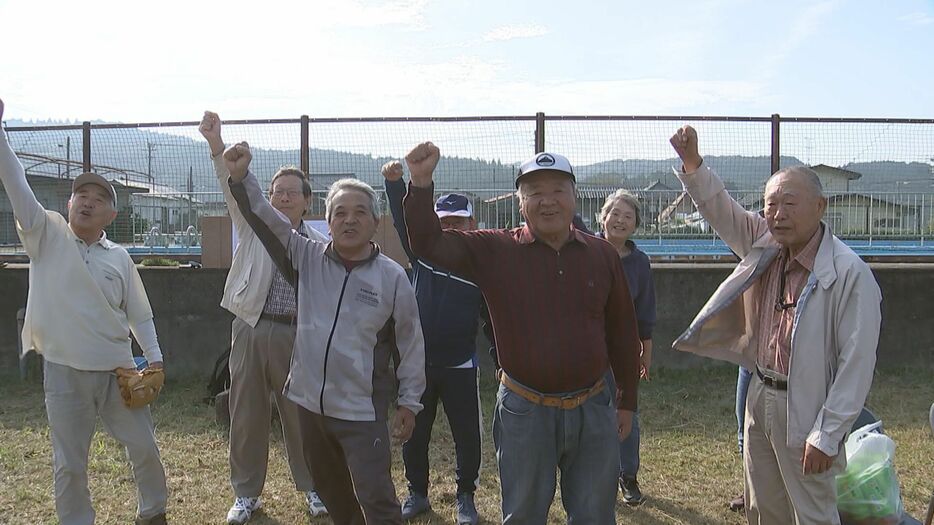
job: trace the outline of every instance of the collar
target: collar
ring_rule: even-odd
[[[325,249],[325,255],[332,260],[341,264],[342,265],[344,264],[344,260],[336,251],[333,246],[333,241],[329,241]],[[361,264],[365,264],[377,258],[381,254],[379,245],[371,241],[370,240],[371,252],[369,256],[358,263]]]
[[[824,227],[822,223],[809,240],[805,246],[792,260],[810,272],[814,272],[815,261],[823,234]],[[789,254],[787,249],[783,249],[783,257],[787,258]],[[785,271],[790,270],[790,268]]]
[[[528,225],[526,224],[519,229],[517,233],[517,240],[519,244],[524,245],[535,243],[539,240],[537,238],[532,232]],[[575,241],[582,244],[586,244],[586,240],[583,233],[572,225],[570,225],[571,235],[568,242]]]
[[[102,249],[110,250],[114,248],[120,246],[107,238],[106,232],[102,230],[101,232],[101,236],[96,242],[91,244],[90,246],[99,245]],[[76,242],[85,242],[80,238],[69,228],[70,233]]]

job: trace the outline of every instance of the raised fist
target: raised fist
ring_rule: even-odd
[[[387,181],[399,181],[403,176],[403,167],[401,162],[397,160],[392,160],[384,164],[381,169],[381,173]]]
[[[224,152],[223,157],[231,178],[235,182],[240,182],[246,177],[249,166],[252,159],[252,154],[249,145],[245,142],[241,142],[230,147]]]
[[[0,100],[0,121],[2,121],[3,114],[4,110],[4,104],[1,98]]]
[[[681,128],[671,137],[670,142],[673,147],[681,159],[683,164],[683,169],[685,173],[693,173],[702,164],[702,158],[698,152],[698,138],[696,130],[691,125],[686,125]]]
[[[212,151],[212,155],[216,155],[223,152],[224,146],[221,134],[221,121],[217,113],[206,111],[205,112],[198,129],[201,134],[208,142]]]
[[[416,146],[406,155],[405,159],[412,177],[412,183],[420,187],[429,187],[432,183],[432,174],[440,159],[440,149],[431,142],[425,142]]]

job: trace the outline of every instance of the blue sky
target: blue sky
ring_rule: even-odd
[[[207,107],[227,118],[269,118],[298,116],[513,115],[542,111],[552,114],[660,114],[825,116],[934,118],[934,2],[921,0],[869,1],[641,1],[385,0],[177,2],[0,0],[0,33],[5,37],[0,59],[0,95],[7,103],[6,119],[100,119],[112,121],[193,120]]]

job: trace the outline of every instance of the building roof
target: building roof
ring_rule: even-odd
[[[842,176],[850,180],[855,180],[861,178],[862,174],[857,172],[852,171],[837,167],[834,167],[823,164],[819,164],[817,165],[811,166],[811,169],[818,173],[830,173]]]

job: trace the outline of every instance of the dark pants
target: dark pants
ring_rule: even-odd
[[[424,408],[416,417],[415,428],[411,439],[403,445],[403,458],[410,491],[423,495],[428,495],[429,475],[428,449],[439,400],[443,404],[455,443],[457,493],[473,493],[477,488],[481,455],[481,418],[478,391],[478,368],[457,369],[453,368],[427,368],[426,373],[427,385],[421,399]]]
[[[318,494],[325,505],[333,522],[338,525],[387,524],[402,524],[400,505],[396,496],[391,474],[391,458],[389,433],[386,421],[346,421],[318,415],[299,406],[299,423],[304,446],[304,454],[311,471]]]

